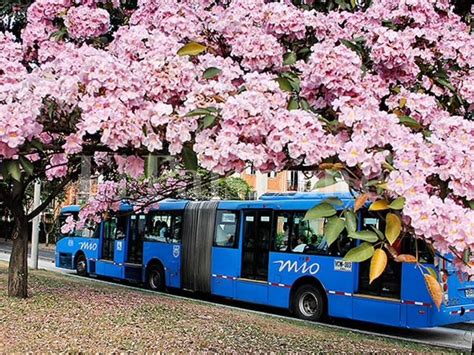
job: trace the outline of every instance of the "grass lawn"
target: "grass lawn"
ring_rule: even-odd
[[[277,319],[200,303],[192,300],[186,301],[169,297],[98,284],[86,279],[79,279],[47,271],[30,271],[30,298],[25,300],[6,298],[7,264],[0,261],[0,353],[11,352],[89,352],[138,351],[211,351],[218,352],[229,351],[316,352],[320,351],[339,352],[424,352],[441,350],[412,343],[407,343],[366,336],[315,325],[308,325],[297,322]]]

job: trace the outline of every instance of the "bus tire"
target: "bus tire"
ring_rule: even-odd
[[[165,278],[164,271],[161,265],[153,265],[149,267],[147,274],[147,287],[152,290],[163,292],[165,291]]]
[[[77,275],[82,276],[86,276],[88,275],[87,268],[87,260],[84,254],[82,253],[81,253],[76,256],[76,271]]]
[[[324,315],[324,311],[325,307],[324,303],[324,299],[319,288],[314,285],[303,285],[298,288],[294,295],[292,305],[293,311],[296,316],[301,319],[313,321],[317,321],[321,319]]]

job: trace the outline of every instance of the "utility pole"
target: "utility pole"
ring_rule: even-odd
[[[39,232],[40,214],[33,218],[32,225],[32,232],[31,255],[31,266],[34,270],[38,268],[38,252]],[[39,206],[41,202],[40,198],[41,190],[41,183],[38,179],[34,185],[34,193],[33,210]]]

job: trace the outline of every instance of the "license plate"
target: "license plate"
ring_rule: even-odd
[[[466,289],[465,292],[465,296],[468,298],[474,298],[474,289]]]

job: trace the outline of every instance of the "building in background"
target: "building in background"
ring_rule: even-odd
[[[71,183],[66,187],[65,195],[64,199],[60,205],[80,205],[85,203],[88,201],[89,197],[93,196],[97,193],[98,179],[96,178],[81,178],[77,182]]]
[[[318,179],[314,177],[307,178],[304,173],[300,171],[284,171],[277,173],[273,172],[269,173],[261,173],[251,168],[247,168],[243,173],[239,174],[252,188],[254,191],[253,199],[257,199],[265,193],[292,192],[303,192],[314,191],[314,187]],[[324,192],[347,192],[348,188],[347,184],[341,181],[333,185],[323,188],[317,189],[317,191]]]

